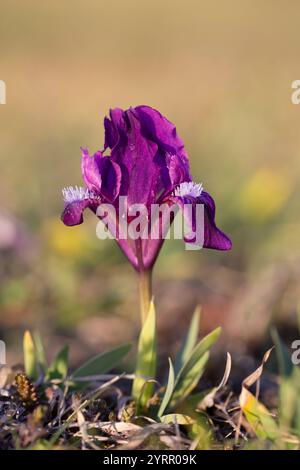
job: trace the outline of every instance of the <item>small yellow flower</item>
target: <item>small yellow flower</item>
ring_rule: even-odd
[[[251,219],[257,222],[265,222],[277,215],[286,202],[289,196],[291,188],[291,184],[287,176],[277,170],[265,169],[261,169],[255,173],[242,189],[238,202],[240,212],[244,218]]]
[[[61,221],[55,220],[51,220],[46,223],[45,228],[45,237],[51,250],[62,256],[67,257],[74,257],[79,256],[82,251],[89,243],[89,237],[87,233],[86,227],[82,226],[78,226],[70,235],[70,229],[62,224]]]

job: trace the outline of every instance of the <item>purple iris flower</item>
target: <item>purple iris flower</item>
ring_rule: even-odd
[[[202,185],[193,182],[190,174],[188,157],[182,141],[177,134],[175,126],[156,110],[147,106],[139,106],[125,111],[117,108],[110,111],[110,117],[104,119],[105,133],[104,149],[90,156],[88,150],[82,148],[82,171],[85,187],[68,187],[63,190],[65,206],[62,216],[63,223],[70,226],[82,223],[84,209],[89,208],[96,214],[100,205],[110,204],[115,207],[118,220],[122,221],[119,211],[119,198],[126,197],[128,207],[135,204],[143,204],[150,213],[151,205],[156,204],[176,205],[183,210],[184,204],[204,204],[204,234],[203,247],[219,250],[230,250],[232,241],[217,227],[215,221],[215,204],[213,198],[203,190]],[[123,239],[117,236],[116,241],[135,269],[140,272],[150,270],[153,266],[163,243],[163,238],[133,240],[129,238]],[[109,157],[102,154],[109,149]],[[193,225],[193,215],[188,222]]]

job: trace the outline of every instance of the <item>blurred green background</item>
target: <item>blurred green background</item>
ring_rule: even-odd
[[[220,351],[231,350],[238,364],[250,351],[261,351],[269,340],[270,325],[276,324],[288,338],[298,337],[294,329],[299,292],[300,265],[299,240],[299,199],[300,107],[291,103],[291,82],[300,78],[299,1],[263,1],[154,0],[150,1],[54,0],[50,2],[0,0],[0,77],[7,85],[7,104],[0,107],[0,337],[7,342],[9,363],[21,358],[21,336],[25,328],[42,330],[51,356],[67,338],[71,346],[73,363],[107,347],[136,337],[139,322],[135,274],[112,241],[102,242],[95,237],[96,219],[87,213],[85,225],[71,229],[61,225],[60,216],[63,205],[60,188],[81,183],[79,146],[88,146],[92,152],[103,147],[103,119],[110,108],[148,104],[158,109],[174,123],[187,148],[195,181],[201,181],[216,200],[218,225],[233,238],[234,248],[229,254],[210,251],[186,252],[181,242],[166,242],[155,270],[155,296],[159,318],[160,343],[162,354],[179,340],[197,302],[203,306],[202,332],[221,324],[225,329]]]

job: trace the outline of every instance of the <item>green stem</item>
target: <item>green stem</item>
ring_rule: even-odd
[[[147,317],[149,310],[150,304],[152,297],[152,268],[145,268],[143,258],[143,252],[142,241],[140,237],[135,241],[136,247],[136,255],[138,260],[139,272],[138,270],[139,282],[140,308],[141,322],[142,326],[143,325]]]
[[[147,317],[149,310],[150,304],[152,297],[152,269],[147,270],[143,270],[138,273],[139,279],[139,287],[140,303],[141,321],[142,325],[143,325]]]

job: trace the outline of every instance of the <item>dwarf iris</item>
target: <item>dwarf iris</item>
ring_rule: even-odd
[[[215,204],[213,199],[203,188],[202,184],[193,182],[190,172],[188,156],[183,143],[177,133],[175,126],[158,111],[145,105],[126,110],[118,109],[111,110],[109,116],[104,118],[105,136],[104,148],[93,155],[86,149],[82,149],[82,157],[81,164],[84,187],[68,187],[63,190],[65,205],[61,218],[65,224],[71,226],[83,223],[83,211],[88,208],[96,214],[99,206],[109,204],[113,206],[116,212],[116,224],[124,215],[120,214],[119,203],[120,197],[125,198],[128,209],[136,204],[143,204],[149,216],[153,204],[175,205],[181,209],[187,204],[202,204],[204,208],[204,230],[203,247],[219,250],[230,250],[232,241],[215,225]],[[163,237],[155,239],[141,237],[136,240],[129,236],[126,238],[116,237],[116,241],[139,275],[140,285],[142,320],[146,318],[151,298],[151,281],[152,269],[163,243]],[[145,218],[148,232],[151,230],[151,222],[146,213]],[[187,223],[193,226],[195,222],[193,212]],[[110,155],[103,155],[106,150]],[[186,242],[192,241],[187,238]]]

